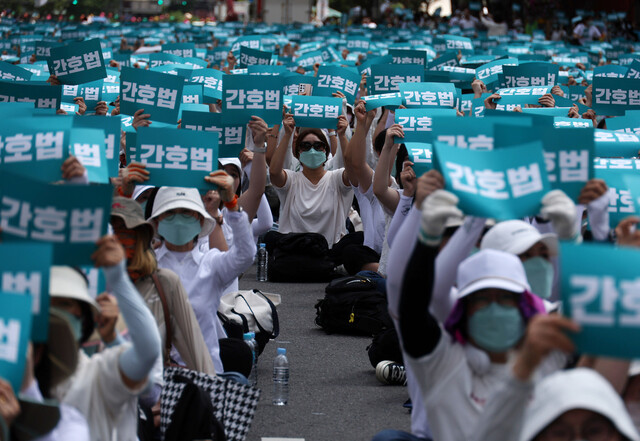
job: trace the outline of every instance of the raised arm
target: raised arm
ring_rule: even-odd
[[[285,185],[287,177],[283,167],[288,147],[295,125],[294,119],[292,114],[286,114],[283,121],[284,133],[272,157],[269,169],[270,180],[273,185],[279,188],[283,187]]]
[[[260,118],[254,116],[249,123],[249,127],[253,135],[254,148],[253,151],[253,158],[251,167],[249,188],[240,196],[238,202],[251,220],[256,216],[265,187],[266,181],[266,162],[265,155],[266,149],[264,146],[266,139],[266,135],[268,128],[267,124]]]
[[[373,171],[366,161],[366,139],[375,111],[365,112],[365,101],[360,101],[356,106],[354,111],[357,122],[354,134],[348,144],[345,152],[343,152],[344,156],[345,166],[349,174],[352,185],[358,186],[363,193],[367,191],[372,182]]]
[[[394,136],[404,137],[403,129],[400,125],[394,124],[386,131],[385,142],[376,168],[376,172],[373,181],[373,190],[375,195],[383,206],[389,211],[394,212],[398,204],[400,197],[397,191],[390,188],[389,183],[390,179],[389,170],[398,151],[399,145],[394,143]]]

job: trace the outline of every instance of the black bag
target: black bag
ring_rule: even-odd
[[[392,326],[374,336],[371,344],[366,348],[371,365],[375,368],[380,361],[389,360],[404,365],[403,356],[396,328]]]
[[[337,333],[372,336],[386,329],[394,327],[387,309],[386,296],[375,289],[376,283],[366,277],[356,276],[350,276],[334,280],[325,289],[326,294],[324,299],[320,299],[316,305],[316,324],[322,327],[328,334]]]
[[[328,256],[328,245],[326,239],[319,233],[290,233],[286,234],[268,233],[265,239],[266,247],[269,254],[268,267],[268,280],[274,282],[304,282],[313,283],[330,281],[334,276],[334,264]]]
[[[166,430],[164,438],[165,441],[186,441],[204,439],[210,439],[216,441],[220,440],[222,441],[226,440],[224,427],[216,417],[212,403],[210,394],[205,390],[195,384],[189,379],[185,377],[179,376],[175,380],[185,384],[179,399],[173,412],[171,421]]]

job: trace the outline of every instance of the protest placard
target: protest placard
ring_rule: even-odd
[[[237,157],[245,146],[246,128],[246,123],[236,124],[230,124],[226,123],[222,113],[212,113],[188,111],[184,111],[182,115],[182,129],[196,130],[210,132],[216,132],[218,135],[218,157]]]
[[[258,116],[264,119],[269,125],[278,124],[282,119],[282,99],[283,79],[278,76],[268,76],[260,77],[260,81],[256,81],[256,77],[248,75],[229,75],[224,79],[223,90],[222,108],[227,123],[233,124],[238,123],[248,123],[252,116]]]
[[[57,77],[62,84],[79,84],[97,80],[106,77],[106,70],[99,39],[93,39],[85,41],[57,47],[51,48],[48,60],[49,72]]]
[[[21,391],[27,355],[27,348],[29,341],[32,318],[31,309],[31,296],[0,291],[0,302],[3,306],[0,310],[0,377],[7,380],[15,391]]]
[[[184,85],[184,78],[177,76],[131,68],[122,68],[120,80],[120,109],[122,114],[133,115],[137,110],[142,109],[151,116],[151,120],[169,123],[177,124],[179,107],[182,100],[182,92]]]
[[[404,138],[396,138],[395,142],[399,143],[408,142],[422,142],[430,143],[432,140],[432,133],[433,128],[432,119],[436,116],[456,116],[456,109],[432,108],[421,108],[419,109],[398,109],[395,113],[395,123],[402,126],[404,133]]]
[[[334,98],[315,96],[306,96],[294,95],[292,97],[291,110],[297,127],[323,128],[336,129],[338,122],[338,117],[343,114],[343,103],[341,98]]]

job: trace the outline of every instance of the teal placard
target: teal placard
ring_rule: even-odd
[[[292,95],[291,110],[297,127],[322,128],[333,129],[337,128],[338,121],[338,117],[343,114],[342,109],[342,99],[327,97]]]
[[[11,385],[16,396],[21,389],[27,355],[27,351],[32,323],[31,306],[31,297],[23,295],[0,291],[0,325],[0,370],[0,377],[7,380]]]
[[[494,146],[494,137],[495,127],[497,124],[521,127],[528,127],[532,125],[532,118],[517,118],[506,116],[487,116],[480,119],[473,118],[467,119],[460,119],[460,117],[444,116],[434,116],[433,121],[433,129],[432,136],[435,141],[442,142],[452,146],[474,150],[493,150]],[[520,129],[513,127],[514,132]]]
[[[485,64],[476,68],[476,78],[484,82],[489,89],[491,84],[497,82],[499,79],[499,74],[503,74],[503,66],[507,65],[514,66],[518,66],[519,62],[516,58],[508,58],[504,59],[499,59]]]
[[[37,41],[35,45],[35,54],[38,60],[48,60],[51,55],[50,51],[52,47],[58,47],[63,45],[59,42],[47,41]]]
[[[182,115],[182,128],[185,129],[212,132],[218,133],[219,141],[218,145],[219,157],[237,157],[245,146],[246,128],[246,123],[231,125],[224,123],[223,113],[211,113],[188,111],[184,111]]]
[[[617,78],[595,77],[593,81],[592,101],[594,110],[600,115],[623,115],[626,110],[640,110],[640,80],[623,78]]]
[[[365,53],[369,51],[371,47],[371,39],[367,37],[357,37],[351,36],[347,38],[346,47],[349,51],[354,52],[360,52]]]
[[[73,104],[76,97],[82,97],[87,105],[87,112],[92,112],[98,102],[103,100],[102,91],[104,84],[104,80],[98,80],[78,85],[70,85],[66,84],[62,86],[62,101],[68,103]]]
[[[626,78],[629,68],[624,66],[615,65],[609,64],[611,65],[596,66],[593,70],[593,77],[619,78]]]
[[[593,128],[593,121],[588,119],[582,119],[563,117],[553,116],[554,128]]]
[[[50,73],[58,77],[59,81],[64,84],[79,84],[106,78],[106,70],[99,39],[93,39],[58,47],[50,48],[50,56],[47,61]]]
[[[534,62],[521,64],[517,66],[503,66],[503,77],[504,87],[510,88],[519,87],[553,86],[557,83],[559,68],[558,66],[550,63],[542,63]]]
[[[262,42],[263,37],[259,35],[248,35],[242,36],[237,38],[233,44],[231,50],[237,58],[241,47],[242,46],[260,50],[262,47],[261,40]]]
[[[105,134],[104,130],[88,128],[75,128],[71,130],[69,145],[69,149],[70,153],[77,157],[80,162],[87,171],[89,182],[94,183],[105,184],[109,184],[109,178],[108,161],[106,155],[105,138]]]
[[[640,251],[634,248],[616,247],[609,245],[585,243],[578,245],[567,243],[560,243],[561,286],[563,313],[581,326],[581,332],[568,334],[574,342],[578,353],[629,359],[637,358],[640,353],[640,343],[637,338],[640,316],[637,306],[637,267],[640,256]]]
[[[205,181],[204,177],[217,168],[218,150],[218,134],[214,132],[202,131],[183,130],[168,128],[140,127],[137,132],[135,151],[131,149],[126,155],[145,165],[150,174],[146,185],[163,186],[192,187],[202,190],[208,190],[214,187]]]
[[[200,84],[185,84],[183,88],[182,101],[181,110],[184,104],[204,104],[203,93],[203,86]],[[206,106],[206,107],[208,112],[208,106]]]
[[[4,144],[0,152],[0,169],[3,173],[8,172],[15,173],[44,182],[54,182],[62,179],[61,167],[68,154],[69,130],[72,120],[66,117],[54,116],[46,117],[42,116],[35,120],[31,118],[16,118],[4,119],[0,129],[0,141]]]
[[[56,109],[60,108],[62,90],[62,86],[53,86],[46,83],[26,81],[22,82],[0,81],[0,102],[33,102],[37,108],[52,109]]]
[[[282,65],[251,65],[247,67],[247,73],[250,75],[280,75],[288,72],[287,68]]]
[[[345,68],[334,66],[320,66],[317,75],[317,83],[313,90],[313,95],[331,97],[333,93],[338,91],[343,93],[346,97],[348,102],[352,104],[355,102],[355,98],[358,91],[361,76],[355,68]]]
[[[181,57],[196,57],[196,49],[194,43],[166,43],[162,45],[161,53],[170,54]]]
[[[609,214],[610,226],[613,230],[620,221],[626,217],[640,214],[639,207],[634,201],[632,195],[632,191],[629,187],[626,177],[630,175],[634,175],[638,172],[630,169],[633,167],[633,163],[630,159],[625,165],[621,162],[615,162],[608,164],[608,168],[595,167],[595,177],[604,180],[607,184],[608,188],[609,204],[608,210]],[[636,190],[635,194],[640,194]]]
[[[189,83],[202,84],[203,87],[204,103],[215,103],[217,100],[222,98],[223,86],[223,79],[224,73],[221,71],[213,69],[197,69],[192,71],[190,76],[188,79]]]
[[[495,126],[496,148],[519,145],[537,140],[542,143],[544,154],[547,176],[552,189],[560,189],[576,202],[582,189],[587,182],[594,177],[594,134],[593,129],[575,128],[556,129],[551,126],[536,124],[532,127],[522,127],[517,130],[513,130],[513,126],[505,126],[499,125]]]
[[[422,82],[424,70],[421,66],[417,65],[376,64],[371,66],[371,74],[367,79],[367,86],[370,95],[381,94],[391,92],[398,92],[400,84],[412,82],[417,83]]]
[[[496,110],[508,110],[506,106],[510,104],[522,105],[523,106],[526,104],[539,105],[538,99],[551,91],[551,87],[547,86],[542,86],[540,87],[523,87],[498,89],[496,93],[500,95],[500,99],[496,101]]]
[[[628,70],[626,74],[626,78],[635,79],[640,79],[640,61],[636,60],[634,62],[629,65],[628,66]]]
[[[117,177],[119,168],[120,135],[121,127],[121,116],[102,116],[90,115],[88,116],[75,116],[73,119],[73,127],[82,128],[98,129],[103,131],[104,135],[105,153],[107,164],[108,175],[111,177]]]
[[[171,64],[185,64],[185,59],[180,56],[168,53],[153,53],[148,55],[149,65],[150,68],[157,68],[164,65]]]
[[[445,66],[449,66],[454,67],[459,65],[457,57],[457,53],[453,52],[446,52],[435,59],[428,62],[427,67],[428,70],[438,70]]]
[[[461,52],[464,54],[469,54],[473,53],[474,49],[473,43],[470,38],[454,35],[447,34],[449,35],[443,35],[435,39],[433,46],[437,53],[441,53],[447,51],[455,51],[455,53]]]
[[[271,60],[273,55],[272,53],[250,48],[245,46],[240,46],[240,52],[238,62],[238,68],[245,68],[254,65],[267,65],[271,64]]]
[[[419,109],[397,109],[395,113],[395,123],[402,126],[404,133],[404,138],[394,138],[395,143],[417,142],[422,143],[431,143],[433,139],[432,133],[433,127],[433,118],[437,116],[456,116],[456,109],[432,108],[421,108]]]
[[[456,90],[454,84],[427,82],[420,82],[418,83],[404,83],[399,85],[399,90],[402,95],[404,105],[408,108],[430,108],[434,107],[438,108],[455,108],[456,104]]]
[[[120,80],[120,109],[122,114],[133,115],[138,109],[144,109],[144,112],[150,114],[152,120],[173,124],[177,123],[179,107],[182,100],[182,92],[185,81],[182,77],[134,68],[122,68]]]
[[[395,109],[402,104],[402,96],[400,92],[393,92],[395,93],[390,93],[374,95],[369,95],[360,98],[365,102],[365,107],[367,111],[373,110],[383,106],[391,109]]]
[[[0,214],[3,242],[17,242],[31,241],[53,243],[54,249],[53,263],[59,265],[73,265],[92,264],[90,256],[95,250],[95,242],[107,233],[113,189],[110,185],[53,185],[41,183],[15,174],[5,172],[0,175],[0,192],[2,203]]]
[[[326,61],[324,60],[325,55],[322,51],[319,50],[315,51],[309,52],[297,58],[293,62],[295,66],[300,66],[308,70],[312,68],[314,64],[321,64]]]
[[[31,337],[34,342],[46,342],[48,334],[49,310],[49,274],[52,263],[53,249],[52,244],[38,243],[6,243],[0,245],[0,282],[3,291],[18,294],[28,294],[32,299],[31,305],[33,318],[32,322]]]
[[[255,76],[247,75],[227,75],[224,80],[223,89],[222,107],[226,122],[230,124],[245,124],[249,122],[252,116],[258,116],[265,120],[269,125],[279,124],[282,120],[282,100],[283,78],[279,76],[262,76],[257,82]]]
[[[613,118],[606,119],[607,129],[619,132],[634,133],[632,134],[640,135],[640,111],[627,111],[624,116],[621,116]]]
[[[0,60],[0,80],[11,81],[28,81],[32,78],[33,73],[27,70],[9,63]]]
[[[433,168],[433,146],[429,143],[405,142],[405,146],[409,155],[409,160],[414,163],[412,167],[415,173],[416,177],[419,177]]]
[[[609,130],[595,129],[595,155],[598,157],[617,157],[628,158],[638,156],[640,151],[640,135],[636,135],[631,133],[618,132]]]
[[[445,189],[456,194],[460,198],[459,207],[465,214],[502,220],[515,219],[536,215],[540,211],[542,197],[549,191],[550,187],[546,174],[542,146],[538,141],[515,147],[485,151],[463,149],[436,142],[434,146],[435,154],[435,168],[441,172],[445,180]]]
[[[427,52],[422,50],[398,49],[389,49],[389,54],[392,58],[394,64],[416,64],[421,66],[426,67],[427,63]]]

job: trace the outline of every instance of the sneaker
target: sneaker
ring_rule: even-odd
[[[392,361],[386,360],[378,363],[376,367],[376,377],[380,382],[391,385],[406,385],[406,374],[404,366]]]

